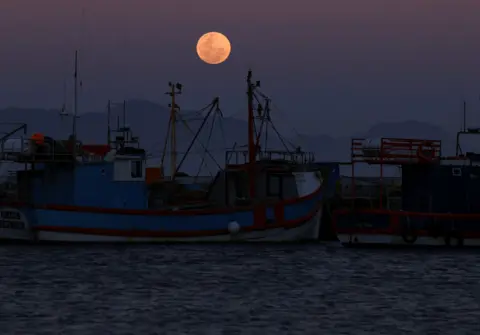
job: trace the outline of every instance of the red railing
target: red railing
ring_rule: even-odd
[[[398,164],[428,162],[437,159],[441,156],[441,140],[412,139],[392,138],[381,138],[376,141],[372,140],[355,138],[357,139],[352,139],[351,146],[351,157],[352,163],[359,162],[365,162],[371,164]]]
[[[379,178],[380,184],[380,190],[379,194],[380,208],[383,206],[383,189],[382,185],[383,173],[383,165],[398,165],[407,164],[430,163],[441,158],[441,140],[416,139],[396,138],[381,138],[375,141],[362,138],[354,138],[351,142],[351,166],[352,182],[351,186],[353,198],[356,196],[355,183],[355,164],[359,163],[376,164],[380,166],[380,174]]]

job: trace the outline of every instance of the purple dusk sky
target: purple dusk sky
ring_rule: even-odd
[[[64,79],[72,80],[74,48],[81,49],[81,74],[84,84],[81,101],[82,112],[100,111],[108,99],[141,98],[167,104],[164,92],[168,81],[181,81],[186,88],[180,102],[184,109],[196,109],[206,104],[215,96],[220,96],[226,115],[240,115],[245,110],[244,79],[248,68],[252,67],[255,75],[285,115],[289,114],[299,131],[324,133],[332,135],[347,135],[381,121],[394,121],[412,119],[431,122],[452,130],[461,124],[460,108],[462,99],[466,98],[471,109],[480,115],[480,1],[476,0],[254,0],[231,1],[199,0],[154,1],[150,0],[2,0],[0,4],[0,106],[57,107],[61,105]],[[203,33],[213,30],[226,34],[232,42],[232,55],[226,63],[214,66],[201,63],[195,52],[196,41]],[[472,112],[470,119],[480,121]]]

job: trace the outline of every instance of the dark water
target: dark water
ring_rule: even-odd
[[[476,334],[480,334],[480,252],[354,250],[322,245],[173,245],[175,246],[74,247],[56,246],[28,247],[0,246],[0,334],[224,334]]]

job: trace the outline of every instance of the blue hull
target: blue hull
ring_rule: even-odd
[[[31,210],[30,220],[29,224],[34,232],[34,239],[41,241],[95,242],[153,242],[176,241],[228,241],[237,240],[286,241],[312,239],[318,238],[321,213],[322,191],[319,189],[310,195],[297,199],[279,202],[271,206],[260,206],[245,209],[239,208],[204,210],[157,211],[153,210],[138,210],[52,205],[39,207]]]

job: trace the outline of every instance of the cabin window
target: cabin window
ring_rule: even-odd
[[[282,180],[281,176],[277,175],[268,175],[267,178],[267,196],[281,197],[282,195]]]
[[[134,178],[141,178],[143,174],[142,163],[142,161],[131,161],[131,177]]]
[[[247,190],[248,184],[246,179],[241,175],[236,175],[234,176],[235,194],[236,198],[247,198],[248,196]]]

